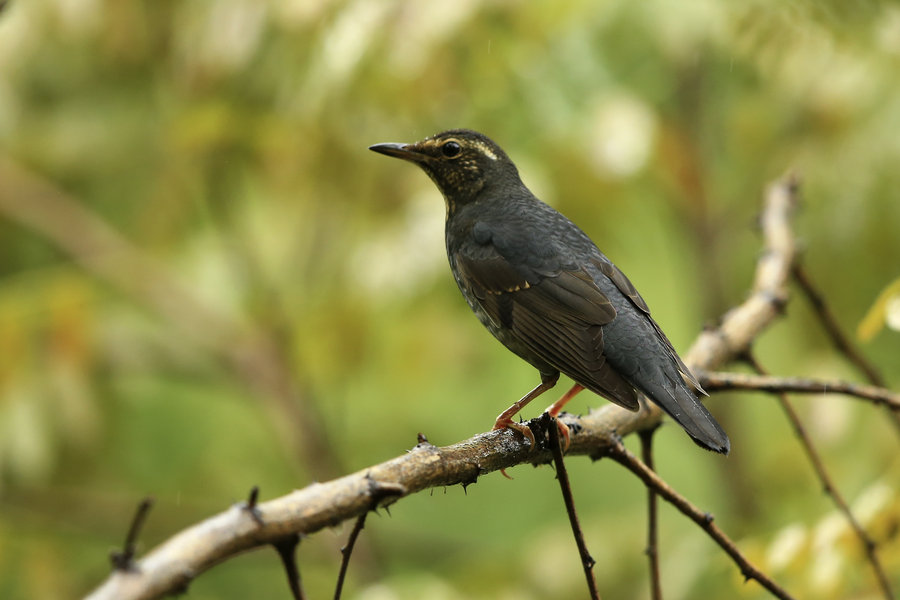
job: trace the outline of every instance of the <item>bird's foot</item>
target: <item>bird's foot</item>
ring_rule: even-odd
[[[514,422],[508,417],[501,415],[496,421],[492,429],[493,430],[511,429],[520,433],[529,441],[531,450],[535,449],[536,443],[535,436],[529,427],[523,424]]]
[[[510,429],[518,432],[524,436],[530,444],[529,451],[533,450],[536,445],[536,440],[532,431],[528,426],[512,421],[508,413],[511,411],[506,411],[497,418],[491,431],[506,429]],[[514,479],[506,473],[506,469],[504,467],[500,472],[506,479]]]
[[[571,440],[568,426],[558,420],[558,416],[562,411],[563,407],[573,398],[585,388],[581,384],[575,383],[562,397],[551,405],[547,407],[546,412],[555,419],[560,433],[563,439],[563,452],[567,451],[570,445]]]

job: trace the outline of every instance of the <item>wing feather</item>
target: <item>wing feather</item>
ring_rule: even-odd
[[[484,245],[477,254],[460,253],[456,260],[460,278],[473,292],[480,305],[495,323],[509,329],[529,351],[593,391],[628,409],[637,410],[638,404],[636,391],[608,365],[604,356],[602,326],[616,318],[615,308],[586,271],[561,269],[551,275],[532,273],[525,275],[492,247]]]
[[[601,270],[632,303],[649,317],[650,311],[648,306],[634,286],[623,272],[611,262],[595,260],[594,264]],[[658,337],[663,343],[668,353],[677,364],[679,372],[687,383],[697,392],[703,395],[708,395],[703,389],[696,378],[682,360],[665,334],[652,317],[650,320]]]

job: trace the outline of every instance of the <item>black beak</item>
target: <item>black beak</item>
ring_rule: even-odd
[[[399,143],[382,143],[370,146],[369,149],[375,152],[394,157],[415,162],[421,162],[425,156],[411,149],[411,145]]]

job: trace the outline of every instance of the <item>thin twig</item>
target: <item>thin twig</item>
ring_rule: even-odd
[[[649,565],[651,596],[652,600],[661,600],[662,596],[658,552],[658,545],[657,494],[653,486],[646,486],[647,490],[648,525],[646,553],[648,557]],[[652,443],[654,434],[658,428],[655,428],[639,432],[642,451],[642,460],[649,470],[654,470],[653,451]]]
[[[148,513],[154,502],[153,497],[148,497],[140,502],[130,525],[122,551],[113,551],[109,556],[115,570],[124,571],[129,571],[133,569],[133,561],[136,551],[136,545],[139,534]]]
[[[819,292],[801,264],[797,261],[794,265],[792,272],[793,278],[801,289],[813,308],[821,323],[836,349],[846,357],[865,377],[871,384],[882,388],[886,387],[886,382],[880,373],[850,341],[848,337],[843,333],[837,320],[825,301],[824,295]],[[900,414],[895,409],[889,411],[889,416],[898,432],[900,434]]]
[[[553,458],[560,487],[580,557],[591,599],[596,600],[600,599],[593,571],[595,563],[586,546],[575,508],[572,492],[564,461],[556,419],[551,417],[548,413],[544,413],[541,418],[541,422],[548,431],[550,448]]]
[[[361,531],[363,530],[368,512],[363,512],[357,519],[353,529],[350,534],[346,545],[341,548],[342,559],[336,585],[334,597],[335,600],[340,600],[343,586],[351,555],[357,539]]]
[[[276,541],[272,544],[278,553],[284,567],[290,589],[294,600],[304,600],[305,598],[302,588],[300,574],[296,559],[296,551],[300,543],[301,537],[297,534],[292,534]]]
[[[885,381],[877,370],[853,345],[842,331],[838,322],[829,308],[824,297],[814,286],[804,268],[799,262],[795,262],[792,271],[793,278],[803,292],[813,308],[835,347],[840,352],[860,371],[871,384],[880,387],[886,387]]]
[[[796,377],[778,377],[767,375],[757,375],[717,371],[708,371],[696,370],[695,374],[703,387],[708,392],[736,390],[753,390],[771,393],[809,393],[814,394],[833,393],[846,395],[870,401],[876,405],[884,405],[892,411],[900,411],[900,394],[887,389],[868,385],[864,385],[838,380],[826,380]]]
[[[657,493],[703,529],[733,560],[745,578],[755,580],[773,595],[782,600],[793,600],[793,597],[766,575],[750,563],[737,547],[713,521],[712,515],[703,512],[678,493],[654,472],[627,450],[621,440],[617,440],[607,454],[614,460],[624,466],[641,479],[646,485],[655,489]]]
[[[863,546],[868,560],[874,571],[883,595],[886,600],[892,600],[894,596],[889,582],[878,557],[876,545],[859,522],[852,513],[849,506],[833,482],[825,467],[823,462],[788,398],[785,392],[776,392],[776,397],[789,420],[826,494],[830,497],[837,508],[845,517]],[[766,371],[761,364],[749,351],[743,359],[760,375],[767,375]]]
[[[368,508],[358,516],[356,522],[345,546],[341,548],[342,560],[337,580],[334,598],[339,600],[341,595],[352,552],[358,538],[364,527],[368,512],[377,509],[385,499],[395,499],[407,494],[405,486],[379,482],[367,475],[366,479],[369,485],[368,493],[370,497],[370,502]],[[420,433],[420,440],[425,438]],[[385,511],[388,505],[384,504]]]

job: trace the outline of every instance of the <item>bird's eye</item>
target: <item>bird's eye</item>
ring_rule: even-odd
[[[448,141],[443,145],[441,149],[443,156],[450,158],[456,157],[460,154],[461,150],[461,146],[457,142],[453,141]]]

